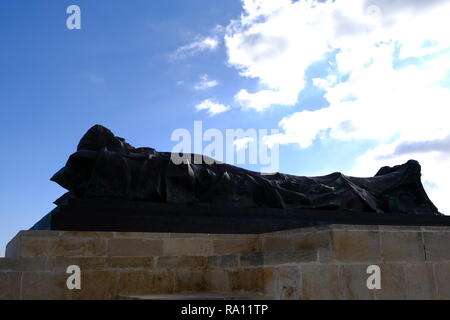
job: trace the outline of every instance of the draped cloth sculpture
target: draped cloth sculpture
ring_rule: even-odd
[[[164,208],[176,208],[187,213],[178,213],[178,219],[186,219],[190,215],[189,221],[194,227],[196,218],[188,213],[208,209],[208,214],[214,220],[211,207],[230,212],[230,219],[239,221],[239,211],[244,220],[249,210],[257,215],[258,209],[262,217],[268,212],[276,219],[287,214],[287,220],[293,221],[305,216],[311,225],[315,213],[319,217],[325,213],[329,219],[317,219],[321,221],[340,221],[340,216],[369,218],[374,217],[393,216],[397,222],[399,215],[406,217],[420,216],[417,221],[437,221],[441,215],[428,197],[421,183],[421,167],[417,161],[411,160],[401,165],[381,168],[373,177],[365,178],[351,177],[338,172],[323,176],[309,177],[277,173],[263,174],[222,163],[208,161],[195,165],[194,154],[185,154],[183,163],[175,165],[169,152],[159,152],[152,148],[135,148],[103,126],[95,125],[82,137],[75,153],[70,156],[65,166],[50,179],[69,191],[55,202],[58,208],[66,210],[65,219],[69,215],[76,220],[76,214],[86,217],[86,204],[77,214],[74,203],[91,203],[91,218],[95,220],[96,210],[101,211],[98,204],[111,205],[120,211],[121,219],[127,220],[127,205],[131,216],[134,208],[139,207],[139,216],[145,219],[153,231],[167,231],[172,228],[178,230],[177,226],[163,227],[156,221],[151,221],[151,215],[158,211],[158,219],[164,219]],[[136,226],[123,222],[126,230],[150,230],[134,219]],[[57,228],[48,217],[34,228]],[[78,225],[82,229],[98,228],[87,223]],[[109,228],[121,229],[120,222]],[[216,231],[221,227],[215,226],[209,232]],[[64,222],[62,228],[72,228]],[[153,230],[156,225],[165,230]],[[59,209],[52,213],[57,218]]]

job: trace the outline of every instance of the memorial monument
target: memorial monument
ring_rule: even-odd
[[[88,130],[67,162],[51,179],[69,191],[54,202],[57,207],[28,230],[19,232],[8,244],[5,258],[0,258],[0,299],[237,299],[450,299],[450,217],[441,214],[428,197],[421,183],[420,164],[413,159],[402,165],[381,168],[373,178],[358,178],[336,173],[318,177],[307,177],[276,173],[265,175],[222,163],[195,163],[199,155],[178,155],[147,148],[135,148],[104,127],[97,125]],[[81,275],[79,286],[68,286],[68,270],[78,270]],[[379,277],[374,286],[369,284],[368,276]],[[174,156],[184,160],[179,165],[172,161]]]
[[[263,174],[208,159],[199,163],[194,160],[202,155],[159,152],[152,148],[135,148],[103,126],[95,125],[81,138],[76,151],[69,158],[65,166],[50,179],[69,191],[54,202],[58,206],[32,229],[102,231],[194,232],[221,233],[258,233],[328,223],[427,225],[449,224],[449,219],[440,214],[428,197],[421,183],[421,167],[417,161],[411,160],[402,165],[381,168],[374,177],[366,178],[350,177],[338,172],[316,177],[295,176],[281,173]],[[175,156],[183,161],[176,165],[173,160]]]

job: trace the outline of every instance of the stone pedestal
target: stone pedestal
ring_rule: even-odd
[[[0,259],[0,299],[115,299],[148,295],[178,298],[182,295],[240,296],[269,299],[450,299],[450,227],[422,227],[330,225],[321,227],[304,228],[256,235],[107,232],[38,231],[22,231],[7,245],[6,258]],[[78,265],[81,270],[81,290],[69,290],[65,284],[69,275],[65,272],[69,265]],[[381,272],[381,289],[368,290],[366,283],[368,276],[367,267],[371,265],[379,265]]]

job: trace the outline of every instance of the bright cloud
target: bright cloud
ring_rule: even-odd
[[[199,104],[195,107],[197,111],[206,110],[210,116],[213,116],[227,111],[231,108],[230,106],[221,104],[209,99],[206,99]]]
[[[236,93],[235,99],[242,108],[263,111],[273,105],[293,106],[297,104],[298,96],[305,85],[305,71],[314,63],[328,59],[329,64],[328,75],[320,79],[311,79],[314,85],[324,90],[329,106],[311,111],[298,111],[282,119],[279,124],[281,133],[266,138],[268,144],[283,144],[294,143],[303,148],[309,147],[318,139],[341,140],[368,139],[379,142],[377,147],[358,157],[350,174],[367,175],[382,166],[400,164],[412,158],[422,163],[424,185],[431,198],[442,212],[450,214],[450,172],[449,168],[450,104],[450,40],[448,36],[450,9],[450,1],[442,0],[421,1],[417,0],[394,1],[390,0],[341,0],[320,2],[309,0],[242,0],[244,12],[239,19],[230,23],[225,38],[229,64],[237,69],[242,76],[257,79],[260,87],[251,93],[246,87]]]
[[[183,59],[192,56],[200,52],[205,51],[213,51],[218,47],[219,43],[217,39],[210,37],[205,37],[197,40],[189,44],[179,47],[171,56],[172,60]]]
[[[295,105],[297,101],[297,96],[304,86],[304,71],[314,62],[323,59],[325,53],[330,50],[327,41],[332,28],[324,25],[320,27],[321,13],[317,10],[310,10],[311,2],[300,1],[293,4],[288,0],[249,1],[245,0],[243,4],[245,12],[241,19],[230,24],[225,38],[228,54],[228,63],[237,68],[242,76],[258,79],[262,89],[253,93],[243,89],[236,94],[235,99],[242,107],[254,109],[261,111],[274,104],[281,105]],[[314,32],[319,26],[322,32]]]
[[[200,76],[200,80],[194,87],[195,90],[203,90],[217,86],[219,84],[217,80],[211,79],[208,78],[210,77],[206,74]]]
[[[443,7],[448,7],[447,1],[424,1],[414,0],[396,1],[380,0],[368,1],[362,0],[328,1],[322,3],[310,0],[292,2],[288,0],[242,0],[244,12],[239,20],[234,21],[228,26],[225,41],[228,53],[228,63],[238,69],[242,76],[258,79],[261,89],[255,92],[250,92],[244,88],[236,94],[235,99],[242,107],[262,111],[273,105],[296,105],[299,92],[304,88],[306,69],[314,63],[321,60],[334,51],[339,51],[337,56],[339,72],[346,73],[371,62],[371,52],[379,45],[383,46],[388,41],[401,45],[400,58],[431,54],[448,47],[450,38],[446,34],[445,26],[447,14]],[[435,44],[423,49],[424,40]]]

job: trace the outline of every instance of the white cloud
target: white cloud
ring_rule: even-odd
[[[228,55],[228,63],[238,69],[242,76],[258,79],[261,88],[254,92],[250,92],[244,88],[236,94],[235,99],[242,107],[262,111],[273,105],[296,105],[299,92],[304,88],[304,78],[306,69],[314,63],[321,60],[335,50],[340,50],[337,58],[340,72],[345,73],[365,65],[371,61],[371,52],[375,45],[387,41],[401,41],[400,56],[421,56],[439,51],[449,46],[450,41],[445,28],[447,16],[446,11],[448,1],[433,0],[426,4],[416,0],[393,1],[381,0],[366,1],[362,0],[344,0],[320,2],[309,0],[292,2],[288,0],[242,0],[244,12],[239,20],[231,21],[225,39]],[[423,48],[423,40],[435,41],[440,44]]]
[[[216,38],[210,37],[205,37],[197,40],[189,44],[179,47],[171,56],[172,60],[183,59],[192,56],[200,52],[205,51],[211,51],[215,50],[218,46],[219,42]]]
[[[206,74],[200,76],[200,80],[194,87],[195,90],[203,90],[217,86],[219,84],[217,80],[211,79],[208,78],[210,77]]]
[[[209,99],[206,99],[199,104],[195,107],[197,111],[206,110],[210,116],[213,116],[227,111],[231,108],[230,106],[221,104]]]
[[[249,92],[245,89],[241,90],[235,97],[236,101],[244,108],[251,108],[260,111],[267,109],[271,104],[286,105],[294,105],[297,101],[297,96],[304,86],[304,71],[314,62],[322,59],[328,50],[327,38],[330,31],[321,28],[323,32],[313,32],[319,24],[320,16],[317,11],[307,9],[312,5],[308,2],[300,1],[293,4],[288,0],[278,0],[254,1],[244,0],[243,4],[245,12],[239,21],[232,22],[228,27],[228,32],[225,38],[228,54],[228,63],[238,69],[242,76],[258,79],[262,89],[255,92]]]
[[[242,76],[257,79],[260,87],[253,93],[243,87],[234,97],[242,108],[262,111],[273,105],[296,105],[298,96],[305,84],[305,72],[313,63],[327,59],[331,66],[323,79],[312,79],[314,85],[324,90],[329,106],[311,111],[298,111],[280,121],[281,133],[267,137],[266,143],[295,143],[306,149],[317,139],[341,140],[368,139],[378,142],[378,146],[358,157],[350,174],[361,175],[374,174],[380,166],[401,164],[412,157],[422,163],[424,185],[432,200],[442,212],[450,214],[450,178],[449,163],[450,157],[445,149],[446,139],[450,134],[450,40],[448,36],[450,9],[450,1],[440,0],[425,1],[413,0],[396,1],[386,0],[339,0],[320,3],[316,1],[262,0],[243,0],[244,14],[228,26],[225,41],[228,52],[228,63],[239,71]]]
[[[446,137],[450,132],[450,127],[448,121],[450,113],[450,90],[440,85],[441,73],[446,70],[436,70],[435,63],[425,63],[420,66],[410,66],[396,70],[389,59],[384,56],[390,54],[388,50],[383,52],[381,57],[376,57],[371,65],[357,71],[352,72],[348,80],[331,86],[324,80],[313,81],[326,90],[325,98],[331,103],[328,107],[313,111],[303,111],[297,112],[281,120],[280,125],[284,132],[271,138],[283,143],[297,143],[304,148],[309,146],[318,138],[331,138],[340,140],[363,139],[385,140],[394,137],[401,140],[420,141]],[[449,59],[450,55],[445,54]]]

